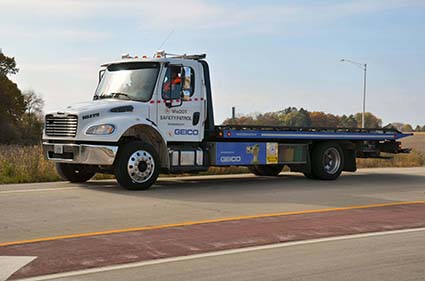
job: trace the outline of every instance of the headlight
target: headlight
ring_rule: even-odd
[[[87,129],[86,134],[93,135],[106,135],[111,134],[113,133],[115,129],[114,125],[110,124],[101,124],[103,125],[99,125],[93,126]]]

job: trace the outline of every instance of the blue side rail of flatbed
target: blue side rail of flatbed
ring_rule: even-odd
[[[224,139],[272,139],[276,140],[279,139],[283,140],[287,139],[308,140],[341,140],[364,141],[393,141],[413,135],[409,133],[403,133],[395,129],[376,128],[372,129],[344,128],[308,128],[300,127],[260,126],[227,125],[225,126],[216,126],[216,135]]]

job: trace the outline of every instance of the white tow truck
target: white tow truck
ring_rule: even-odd
[[[43,147],[46,158],[56,162],[57,171],[66,180],[73,182],[84,182],[93,177],[95,173],[113,173],[120,185],[131,190],[145,190],[152,186],[160,173],[173,173],[206,171],[210,166],[247,166],[254,174],[262,176],[277,176],[285,164],[294,172],[302,172],[308,179],[333,180],[339,177],[342,171],[356,171],[356,157],[382,158],[381,153],[407,153],[410,149],[402,149],[398,139],[409,136],[393,129],[335,128],[313,128],[266,126],[215,126],[214,120],[209,68],[204,55],[169,55],[162,50],[152,57],[132,57],[124,54],[120,60],[104,64],[99,72],[99,82],[92,101],[69,106],[46,114],[43,136]]]

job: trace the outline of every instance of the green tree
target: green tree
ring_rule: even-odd
[[[311,125],[311,120],[308,111],[305,110],[301,108],[298,112],[298,110],[284,111],[280,114],[279,119],[281,123],[283,126],[294,127],[310,127]],[[285,114],[284,112],[289,112]]]
[[[354,115],[350,114],[352,115],[348,115],[350,116],[343,115],[339,118],[339,122],[338,127],[345,128],[356,128],[357,126],[357,121],[354,116]]]
[[[327,117],[326,113],[322,112],[314,111],[316,112],[310,112],[310,116],[311,124],[312,127],[327,127]]]
[[[242,115],[243,116],[239,116],[234,119],[230,118],[228,118],[223,121],[223,125],[254,125],[255,123],[254,118],[250,116],[246,116]]]
[[[413,130],[412,126],[409,124],[404,124],[401,129],[402,132],[412,132]]]
[[[274,112],[269,112],[262,114],[258,114],[256,117],[255,124],[260,125],[276,126],[280,124],[279,117],[278,113]]]
[[[373,114],[369,112],[366,112],[365,115],[365,128],[378,128],[382,127],[382,120]],[[358,127],[361,127],[362,121],[362,113],[356,113],[355,116],[354,116],[357,121]]]
[[[42,112],[44,104],[44,100],[32,90],[23,92],[25,107],[25,113],[22,121],[27,136],[25,139],[25,143],[38,143],[41,139],[40,137],[42,133],[43,123],[43,117]]]
[[[282,110],[277,112],[279,114],[285,114],[283,115],[288,114],[292,112],[297,111],[298,111],[296,107],[290,107],[286,108]]]
[[[16,66],[16,62],[14,57],[8,57],[4,55],[0,48],[0,75],[6,76],[10,74],[16,74],[19,70]]]
[[[42,117],[41,115],[44,102],[40,97],[36,95],[34,91],[30,91],[23,95],[17,85],[8,78],[8,75],[12,75],[17,73],[18,69],[14,58],[8,57],[0,52],[0,143],[12,144],[13,143],[32,143],[39,142],[42,128]]]
[[[394,122],[390,123],[391,126],[396,129],[400,131],[401,131],[404,124],[399,122]]]
[[[25,108],[24,100],[22,95],[16,84],[7,78],[7,76],[0,74],[0,143],[15,143],[20,141],[21,135],[21,126],[22,115],[24,114]]]
[[[338,116],[328,113],[327,116],[327,127],[338,127],[338,126],[340,122],[340,120]]]

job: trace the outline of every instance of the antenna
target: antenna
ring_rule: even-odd
[[[164,45],[168,40],[174,32],[174,29],[171,30],[171,31],[167,36],[159,47],[158,49],[162,49],[162,48]]]

